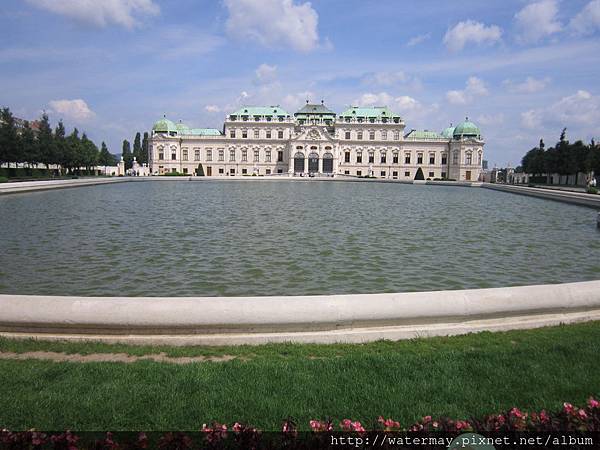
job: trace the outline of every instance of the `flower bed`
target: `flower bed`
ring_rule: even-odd
[[[382,448],[447,448],[453,439],[466,433],[475,433],[487,439],[493,439],[497,448],[579,448],[580,439],[593,439],[580,448],[600,448],[600,402],[590,397],[586,406],[577,407],[565,402],[561,410],[553,413],[548,411],[526,412],[513,408],[508,411],[483,417],[464,420],[426,416],[415,423],[405,426],[390,418],[380,417],[370,424],[344,419],[338,422],[331,419],[313,419],[308,424],[310,431],[302,430],[292,418],[285,419],[279,432],[265,432],[244,424],[236,423],[230,426],[216,422],[202,425],[200,432],[134,433],[81,433],[67,432],[53,433],[32,430],[15,432],[4,429],[0,431],[0,449],[42,449],[67,450],[90,449],[105,450],[158,448],[164,450],[208,448],[271,449],[275,448],[300,449],[335,447],[339,445],[360,448],[376,445]]]

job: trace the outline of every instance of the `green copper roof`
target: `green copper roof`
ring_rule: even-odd
[[[351,106],[340,114],[340,116],[347,117],[363,117],[368,118],[373,117],[377,118],[392,117],[400,117],[399,115],[393,112],[386,106],[364,107],[355,106]]]
[[[239,109],[230,115],[247,116],[289,116],[289,113],[277,105],[275,106],[244,106]]]
[[[164,117],[158,121],[153,125],[152,129],[154,132],[161,133],[167,133],[175,131],[177,131],[177,127],[174,122],[170,121]]]
[[[451,139],[453,136],[453,132],[454,134],[455,127],[451,126],[446,128],[441,132],[441,136],[445,138]]]
[[[466,117],[466,120],[457,125],[453,133],[453,137],[457,138],[462,136],[471,137],[479,137],[481,133],[479,129],[475,124],[471,122]]]
[[[331,115],[335,116],[336,113],[327,108],[324,104],[313,104],[307,103],[306,105],[294,114],[295,116],[302,115],[310,115],[314,114],[323,115]]]
[[[217,129],[211,128],[197,128],[189,129],[191,128],[187,128],[181,132],[182,135],[203,136],[218,136],[222,135],[221,131]]]
[[[410,139],[443,139],[443,136],[434,131],[424,130],[414,130],[414,129],[405,135],[405,138]]]

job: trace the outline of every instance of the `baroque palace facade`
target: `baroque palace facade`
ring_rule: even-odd
[[[404,180],[445,178],[464,181],[478,181],[481,175],[484,142],[478,127],[467,119],[456,126],[447,128],[441,132],[411,130],[405,134],[405,124],[402,118],[386,107],[351,107],[338,115],[323,104],[308,103],[293,116],[278,106],[245,106],[227,116],[222,130],[208,128],[194,129],[164,118],[154,123],[149,148],[149,165],[152,174],[159,175],[171,172],[212,176],[269,175],[302,176],[310,175],[329,176],[369,176]]]

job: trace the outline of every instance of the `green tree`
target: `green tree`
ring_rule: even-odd
[[[124,139],[122,146],[122,156],[125,163],[125,169],[127,170],[131,168],[132,167],[133,155],[131,151],[131,149],[129,141],[125,140]]]
[[[86,132],[82,134],[80,148],[81,146],[81,156],[82,166],[86,168],[86,172],[89,174],[93,166],[97,165],[99,155],[97,146],[87,137]]]
[[[9,108],[3,108],[0,112],[0,163],[8,163],[9,168],[11,162],[17,162],[18,158],[18,152],[19,142],[15,120]]]
[[[39,158],[39,162],[45,165],[47,170],[49,169],[49,165],[54,163],[55,157],[55,153],[54,138],[47,114],[44,112],[39,122],[39,129],[37,138]]]
[[[148,163],[148,159],[149,141],[149,137],[148,132],[144,132],[142,143],[142,151],[140,163]]]
[[[115,166],[117,163],[116,158],[109,151],[105,143],[106,142],[102,142],[98,160],[98,164],[100,165],[107,166]]]
[[[40,160],[40,156],[39,151],[38,142],[31,127],[29,122],[25,121],[23,129],[21,134],[20,141],[23,157],[23,161],[32,164],[37,164]]]
[[[57,125],[54,132],[53,145],[54,149],[52,155],[53,157],[50,163],[60,165],[65,171],[71,167],[71,159],[70,150],[67,146],[66,135],[66,131],[63,123],[61,119]]]
[[[135,157],[136,161],[141,164],[142,160],[142,151],[141,136],[140,132],[137,132],[134,139],[133,150],[133,157]]]

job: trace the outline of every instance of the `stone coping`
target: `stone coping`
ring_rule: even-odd
[[[600,320],[600,280],[588,282],[482,289],[404,293],[310,296],[234,297],[80,297],[0,295],[0,331],[3,336],[46,339],[91,340],[132,343],[182,345],[218,345],[255,344],[273,342],[364,342],[381,339],[399,339],[426,336],[460,334],[487,330],[492,331],[535,327],[590,320]]]
[[[129,181],[129,179],[124,177],[106,178],[82,178],[72,179],[50,180],[27,181],[21,182],[14,182],[0,183],[0,195],[5,194],[9,194],[29,192],[55,189],[97,185],[115,183]]]
[[[483,183],[482,187],[495,190],[536,197],[551,200],[559,201],[593,208],[600,209],[600,195],[587,193],[562,190],[513,185]]]

